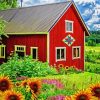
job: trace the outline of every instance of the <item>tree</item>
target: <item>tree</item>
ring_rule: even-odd
[[[0,0],[0,8],[1,10],[10,8],[14,8],[17,7],[17,0]]]
[[[5,35],[6,36],[6,34],[4,32],[4,28],[5,30],[6,24],[7,23],[4,19],[3,21],[0,17],[0,43],[2,43],[1,40],[2,40],[2,36]]]
[[[17,0],[0,0],[0,10],[8,9],[9,8],[13,8],[17,7]],[[4,30],[6,26],[6,21],[1,18],[0,19],[0,43],[2,39],[3,34],[4,35],[7,36],[4,32]]]

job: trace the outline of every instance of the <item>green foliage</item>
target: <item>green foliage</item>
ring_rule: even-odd
[[[95,64],[87,62],[85,64],[85,71],[91,72],[94,73],[100,74],[100,64],[93,63]]]
[[[2,34],[3,36],[4,34],[4,30],[6,25],[6,21],[1,19],[0,17],[0,38]]]
[[[96,42],[94,40],[90,40],[87,42],[88,46],[96,46]]]
[[[99,45],[95,47],[86,46],[86,50],[88,51],[85,51],[85,62],[86,60],[85,67],[85,71],[91,72],[94,73],[99,73],[100,75],[100,49],[99,51],[100,47]]]
[[[40,77],[48,75],[52,75],[57,74],[57,73],[56,69],[53,68],[49,66],[47,62],[43,63],[39,61],[33,60],[31,57],[27,56],[23,58],[18,59],[20,58],[16,55],[12,56],[14,57],[10,57],[8,61],[0,66],[0,74],[8,75],[11,79],[16,80],[17,77],[25,76],[30,77]]]
[[[85,39],[88,44],[88,46],[96,46],[94,45],[100,43],[100,30],[98,31],[91,31],[91,32],[90,36],[86,37],[86,39]]]
[[[17,0],[4,0],[0,1],[0,9],[2,10],[6,9],[13,8],[17,7]]]
[[[91,51],[87,51],[85,54],[85,61],[89,62],[93,62],[94,63],[95,62],[98,57],[99,59],[100,54],[98,53],[97,55],[94,49],[94,51],[90,50]]]
[[[72,66],[71,66],[67,68],[62,68],[64,67],[60,68],[59,73],[59,74],[63,75],[66,74],[79,73],[82,71],[75,68]]]
[[[12,90],[18,91],[16,92],[20,91],[18,92],[22,93],[23,97],[24,95],[25,100],[31,100],[31,96],[32,96],[31,92],[26,90],[26,88],[19,86],[21,87],[16,87]]]
[[[47,100],[48,97],[60,95],[70,95],[74,94],[75,91],[71,90],[61,89],[56,89],[53,85],[47,84],[43,84],[42,87],[42,91],[40,95],[39,93],[38,100],[43,100],[41,99],[46,100]]]
[[[41,99],[45,100],[48,98],[46,97],[61,95],[65,95],[69,96],[74,94],[76,92],[80,90],[82,90],[86,89],[92,84],[94,84],[100,82],[100,75],[98,74],[86,72],[81,73],[77,74],[75,73],[73,74],[61,75],[45,77],[45,79],[54,79],[58,80],[56,79],[60,80],[60,81],[64,86],[64,88],[62,89],[58,89],[53,86],[49,84],[45,85],[47,84],[43,84],[42,86],[42,90],[40,95],[39,93],[38,100],[43,100]]]

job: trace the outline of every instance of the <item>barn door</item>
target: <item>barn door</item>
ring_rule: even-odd
[[[31,55],[33,59],[38,59],[38,47],[31,47]]]

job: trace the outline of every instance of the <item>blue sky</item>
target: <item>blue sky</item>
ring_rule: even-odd
[[[90,31],[91,30],[100,30],[100,0],[74,0],[74,1],[76,4],[82,16],[85,21],[85,22],[87,25]],[[45,4],[49,3],[62,2],[67,1],[68,0],[23,0],[23,7],[25,7],[41,4]],[[20,2],[19,5],[20,7]]]

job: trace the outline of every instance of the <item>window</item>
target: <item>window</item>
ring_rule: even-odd
[[[33,59],[38,59],[38,47],[31,47],[31,55]]]
[[[66,26],[65,24],[66,28],[66,32],[70,32],[73,33],[73,21],[70,21],[66,20],[65,22]]]
[[[0,58],[5,58],[5,45],[0,45]]]
[[[66,48],[64,47],[56,47],[56,61],[59,61],[66,60]]]
[[[15,46],[15,53],[17,53],[19,57],[24,57],[26,53],[26,46],[16,45]]]
[[[73,54],[72,52],[73,58],[74,59],[80,58],[80,46],[77,46],[72,48],[73,50],[72,49]]]

